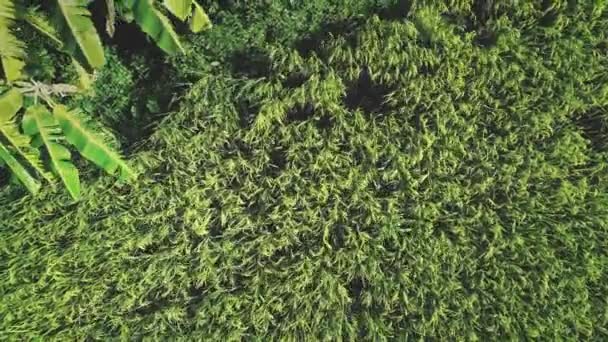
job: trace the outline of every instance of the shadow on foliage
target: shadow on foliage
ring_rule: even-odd
[[[326,57],[326,53],[325,49],[327,44],[332,38],[340,36],[344,37],[349,47],[354,49],[358,46],[357,38],[359,29],[364,23],[364,19],[359,17],[353,17],[325,23],[316,30],[306,35],[299,40],[295,42],[295,48],[303,58],[309,58],[313,53],[323,58]]]
[[[300,122],[305,121],[313,117],[315,113],[315,106],[311,102],[307,102],[303,104],[301,103],[296,105],[290,109],[287,113],[287,122],[291,123],[294,122]]]
[[[272,61],[266,50],[255,47],[244,49],[234,52],[232,56],[228,59],[233,72],[237,77],[258,78],[269,77],[272,71]]]
[[[245,99],[237,103],[236,107],[238,115],[239,120],[239,124],[241,128],[246,129],[250,128],[257,116],[260,110],[261,106],[249,100]]]
[[[381,19],[391,21],[403,20],[408,16],[411,10],[414,0],[397,0],[390,4],[385,6],[381,6],[377,9],[378,15]]]
[[[357,80],[351,83],[347,90],[346,96],[344,97],[343,102],[348,109],[352,110],[361,109],[369,116],[373,118],[383,118],[391,108],[386,101],[386,97],[395,89],[385,84],[374,82],[371,77],[371,72],[368,66],[363,66],[360,72]]]
[[[590,141],[591,148],[592,148],[598,152],[602,152],[608,144],[608,120],[606,120],[607,115],[601,108],[593,108],[578,116],[575,123],[581,131],[584,138]]]

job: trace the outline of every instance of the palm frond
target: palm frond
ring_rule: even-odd
[[[52,114],[43,106],[38,105],[33,105],[27,110],[23,119],[23,132],[33,138],[36,143],[45,149],[48,154],[49,160],[53,170],[60,178],[70,194],[75,199],[80,198],[80,184],[78,171],[71,161],[71,154],[69,150],[60,143],[63,138],[61,130]]]
[[[193,13],[190,19],[189,24],[191,31],[195,33],[211,28],[212,24],[207,14],[203,8],[195,1],[193,1]]]
[[[170,22],[159,10],[155,8],[153,0],[125,0],[125,4],[132,12],[135,20],[142,30],[151,37],[162,50],[169,54],[184,53],[184,50],[179,40],[178,36],[175,32]]]
[[[87,7],[89,1],[85,0],[55,0],[57,11],[53,21],[56,25],[58,31],[64,40],[66,50],[83,63],[94,69],[102,66],[105,62],[104,51],[98,34],[91,19],[91,15]]]
[[[175,16],[182,21],[185,21],[190,15],[192,11],[192,6],[193,0],[164,0],[164,6]]]
[[[114,151],[97,136],[87,129],[84,123],[84,119],[80,118],[78,112],[70,111],[63,105],[56,105],[53,112],[59,124],[67,141],[76,147],[80,154],[110,174],[114,174],[118,171],[122,180],[130,180],[135,178],[136,174],[126,163],[117,152]]]
[[[15,6],[12,0],[0,0],[0,59],[7,81],[10,82],[20,79],[22,76],[22,71],[25,64],[23,60],[24,52],[23,48],[24,44],[12,33],[11,29],[16,19],[16,13]]]
[[[39,32],[45,36],[50,39],[57,48],[63,48],[63,43],[59,36],[59,34],[53,26],[49,19],[44,12],[39,11],[38,7],[29,7],[20,14],[20,18],[26,22],[34,28]]]
[[[52,181],[52,176],[44,170],[42,163],[36,150],[30,147],[30,138],[20,133],[17,125],[15,122],[15,116],[22,107],[23,103],[23,98],[20,92],[14,88],[0,96],[0,157],[6,164],[18,180],[32,193],[36,193],[40,189],[40,184],[30,171],[34,171],[49,181]]]

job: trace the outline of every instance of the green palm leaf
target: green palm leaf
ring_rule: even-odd
[[[204,10],[196,1],[193,1],[194,10],[191,18],[189,24],[191,31],[196,33],[201,31],[212,27],[212,23]]]
[[[23,98],[20,92],[13,88],[0,97],[0,128],[5,141],[9,143],[12,149],[20,159],[26,162],[28,168],[36,172],[48,181],[53,182],[53,176],[45,170],[39,157],[38,151],[32,148],[31,149],[30,138],[20,133],[17,125],[15,121],[15,114],[22,108],[23,102]]]
[[[98,34],[90,17],[90,13],[87,7],[89,1],[85,0],[55,0],[57,9],[56,15],[54,21],[57,25],[57,31],[61,34],[64,39],[66,50],[82,62],[93,68],[100,68],[105,62],[104,51]]]
[[[22,76],[22,70],[25,65],[22,59],[24,55],[23,47],[23,43],[16,38],[11,32],[11,28],[16,18],[16,13],[14,4],[12,0],[0,0],[0,60],[6,79],[10,82],[20,79]]]
[[[30,174],[26,169],[11,153],[4,144],[0,142],[0,158],[8,167],[19,181],[27,188],[30,193],[35,194],[39,191],[40,187],[40,183],[33,177]]]
[[[59,35],[45,14],[39,11],[37,7],[29,7],[20,13],[20,18],[26,22],[42,34],[49,38],[57,48],[63,48],[63,43],[59,37]]]
[[[164,0],[165,7],[174,15],[182,21],[186,21],[190,17],[189,26],[192,32],[199,32],[212,26],[208,16],[202,7],[194,0]]]
[[[125,4],[133,13],[135,20],[142,30],[150,36],[162,50],[169,54],[181,53],[185,52],[169,20],[159,11],[154,6],[154,0],[125,0]]]
[[[54,114],[65,136],[66,140],[77,148],[80,154],[110,174],[114,174],[119,170],[121,179],[126,180],[134,179],[136,176],[135,172],[123,161],[119,154],[115,152],[93,133],[86,129],[77,113],[68,111],[66,107],[62,105],[58,105],[54,107]]]
[[[1,95],[0,98],[0,119],[5,120],[11,119],[23,106],[23,97],[21,93],[13,88]]]
[[[174,15],[182,21],[184,21],[189,17],[192,10],[192,4],[193,0],[164,0],[164,4],[167,9]]]
[[[9,168],[19,181],[33,194],[37,193],[40,188],[40,184],[28,171],[27,166],[43,175],[51,178],[42,168],[42,164],[37,155],[30,147],[30,141],[29,137],[20,134],[14,120],[15,115],[22,108],[23,100],[21,93],[15,89],[11,89],[0,97],[0,159],[4,161]],[[27,163],[26,167],[17,159],[18,157],[23,161]]]
[[[60,144],[62,137],[61,130],[52,114],[43,106],[39,105],[35,105],[28,108],[23,119],[23,127],[24,133],[34,138],[37,143],[44,147],[48,154],[49,160],[53,169],[66,187],[71,196],[75,199],[80,198],[80,184],[78,171],[71,161],[71,155],[69,150],[64,146]]]

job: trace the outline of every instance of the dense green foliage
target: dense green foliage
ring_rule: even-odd
[[[608,5],[603,1],[562,3],[514,1],[512,5],[487,1],[418,1],[411,6],[355,1],[272,2],[264,6],[243,6],[239,2],[208,7],[219,24],[184,47],[193,53],[171,60],[181,79],[194,81],[177,112],[168,115],[132,158],[148,174],[131,186],[110,184],[110,179],[87,180],[80,204],[72,206],[66,193],[60,197],[43,190],[39,199],[2,200],[0,222],[0,338],[42,337],[64,339],[159,338],[324,340],[334,338],[370,340],[435,338],[442,340],[488,339],[601,340],[608,339],[608,131],[608,60],[607,45]],[[121,85],[134,81],[129,69],[115,68],[123,76],[107,78]],[[11,197],[12,189],[5,188],[2,199]]]
[[[22,184],[33,194],[37,193],[41,186],[37,178],[42,178],[52,184],[54,180],[39,166],[43,164],[36,147],[45,147],[49,167],[65,186],[74,199],[79,199],[80,181],[78,171],[72,162],[70,151],[60,143],[64,138],[78,149],[83,156],[111,174],[119,171],[122,179],[132,179],[136,174],[103,139],[91,132],[77,115],[60,105],[56,107],[52,97],[78,92],[78,87],[63,84],[57,85],[46,85],[35,79],[36,73],[27,73],[28,64],[34,64],[34,70],[63,63],[44,62],[39,58],[28,58],[26,51],[39,48],[40,41],[28,41],[17,35],[30,28],[53,43],[56,49],[69,55],[78,74],[81,88],[88,88],[91,77],[84,68],[92,71],[105,65],[105,53],[89,7],[93,2],[89,0],[56,0],[50,2],[41,9],[38,3],[28,1],[0,0],[0,68],[4,79],[0,85],[0,162],[12,172],[16,181]],[[123,20],[136,22],[162,50],[170,54],[184,51],[172,24],[158,8],[155,0],[106,0],[106,30],[109,36],[114,35],[117,13]],[[188,22],[191,30],[196,33],[212,25],[200,4],[192,0],[164,0],[164,7],[181,21]],[[23,117],[23,131],[29,130],[34,140],[30,140],[19,131],[18,124]],[[23,101],[21,93],[34,98],[30,101]],[[48,108],[37,103],[43,101],[47,102]],[[54,13],[50,17],[44,10]],[[23,108],[26,113],[18,113]],[[14,108],[17,101],[19,106]]]

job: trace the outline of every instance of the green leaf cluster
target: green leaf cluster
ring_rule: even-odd
[[[43,9],[52,9],[47,13],[37,6],[12,0],[0,0],[0,61],[7,84],[12,87],[3,95],[0,110],[4,125],[9,131],[4,132],[4,140],[0,141],[2,148],[0,158],[31,193],[36,193],[41,186],[30,172],[40,170],[30,169],[20,162],[41,163],[31,155],[20,161],[15,155],[23,157],[24,139],[17,128],[18,112],[24,102],[19,92],[24,92],[24,81],[30,77],[26,71],[25,44],[16,34],[24,25],[28,25],[45,37],[59,50],[72,57],[74,68],[80,76],[80,88],[87,88],[92,81],[88,72],[102,67],[105,63],[105,56],[100,37],[93,23],[89,9],[90,0],[55,0]],[[44,146],[49,158],[49,164],[65,185],[71,195],[75,198],[80,197],[78,174],[70,161],[70,154],[59,142],[65,133],[67,141],[76,146],[82,155],[110,173],[120,169],[123,178],[132,178],[133,174],[123,161],[102,142],[84,128],[71,112],[60,106],[55,106],[49,94],[33,93],[34,101],[45,100],[50,106],[37,105],[25,110],[23,129],[26,135],[34,137],[39,146]],[[162,50],[170,54],[184,51],[172,24],[158,8],[155,0],[108,0],[108,33],[113,35],[114,21],[117,13],[122,19],[135,21],[156,43]],[[163,3],[167,10],[172,13],[180,20],[188,23],[194,33],[211,26],[209,18],[196,1],[167,1]],[[43,172],[34,172],[41,176]]]
[[[119,173],[120,178],[124,180],[133,180],[137,175],[121,158],[118,154],[108,147],[104,141],[86,127],[86,120],[78,115],[76,111],[69,111],[64,105],[54,105],[52,114],[45,105],[35,104],[28,106],[23,115],[21,129],[18,126],[17,115],[23,108],[23,96],[17,89],[13,88],[0,96],[0,106],[1,110],[0,123],[1,142],[0,157],[14,174],[15,178],[19,181],[32,193],[37,193],[40,188],[39,178],[54,184],[56,175],[74,199],[80,198],[80,184],[78,171],[71,160],[71,153],[64,145],[64,140],[74,146],[82,156],[89,160],[110,174]],[[41,156],[45,156],[48,162],[45,169]]]
[[[91,69],[99,68],[106,62],[100,37],[94,26],[88,6],[91,0],[52,0],[50,6],[53,10],[48,14],[36,6],[18,3],[13,0],[1,0],[0,5],[0,58],[5,76],[9,82],[25,77],[22,70],[25,65],[24,56],[24,43],[17,38],[13,31],[23,22],[39,31],[60,48],[77,59],[79,63]],[[156,0],[105,0],[108,4],[108,9],[113,11],[107,14],[109,34],[113,34],[116,14],[122,19],[136,22],[157,44],[161,49],[170,54],[184,51],[170,21],[157,7]],[[163,5],[180,20],[188,23],[193,32],[198,32],[211,26],[210,21],[202,7],[195,1],[165,0]]]

